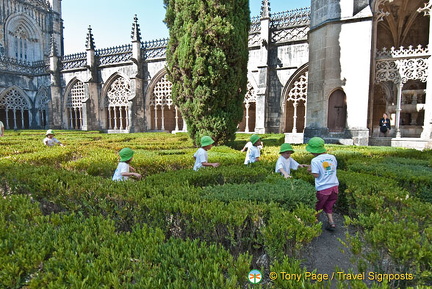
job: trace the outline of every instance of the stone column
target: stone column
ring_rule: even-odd
[[[48,106],[48,112],[47,110],[48,118],[48,124],[47,124],[49,128],[62,128],[62,113],[64,110],[63,108],[60,76],[59,59],[57,55],[56,45],[54,39],[52,39],[51,47],[50,62],[51,86],[50,84],[51,102]]]
[[[255,132],[261,134],[266,133],[267,108],[268,92],[268,80],[269,76],[268,57],[268,47],[270,39],[270,9],[268,1],[263,1],[263,5],[261,9],[261,36],[260,59],[260,63],[258,67],[258,87],[256,99],[256,111]]]
[[[429,56],[428,63],[428,72],[426,89],[425,102],[424,124],[423,129],[421,136],[422,139],[430,140],[432,132],[432,73],[431,69],[432,65],[432,58]],[[424,15],[430,17],[430,13],[432,5],[432,1],[429,1],[424,8],[419,8],[418,11],[419,13],[424,12]],[[432,19],[430,19],[429,26],[429,54],[431,49],[432,41]]]
[[[402,94],[402,90],[403,84],[400,80],[397,84],[396,82],[397,91],[396,108],[395,126],[396,134],[396,138],[401,138],[400,123],[400,116],[402,108],[401,109]]]

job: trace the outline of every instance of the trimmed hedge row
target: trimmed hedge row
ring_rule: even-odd
[[[269,281],[268,271],[306,272],[297,260],[302,247],[321,233],[321,225],[315,223],[313,178],[303,168],[292,172],[294,179],[286,180],[273,173],[283,135],[269,135],[264,140],[261,162],[250,166],[243,166],[244,153],[239,151],[250,136],[240,134],[232,147],[214,147],[209,152],[209,161],[221,162],[222,167],[192,171],[194,147],[185,134],[124,134],[108,135],[97,132],[56,132],[66,147],[46,148],[42,146],[41,131],[9,132],[0,140],[3,150],[0,154],[0,186],[3,197],[0,201],[2,227],[0,244],[0,288],[68,288],[72,287],[127,288],[248,288],[247,273],[250,269],[261,269],[264,274],[263,288],[326,288],[330,283]],[[361,281],[339,283],[343,288],[407,288],[414,285],[431,286],[430,223],[431,204],[423,202],[430,193],[428,179],[417,175],[428,175],[432,162],[432,152],[395,149],[328,145],[329,152],[337,156],[339,166],[340,194],[337,209],[347,214],[347,223],[357,230],[357,234],[348,234],[348,247],[356,254],[360,272],[367,266],[384,273],[413,273],[415,280],[367,285]],[[127,146],[136,151],[132,165],[146,178],[138,182],[112,182],[110,178],[116,166],[118,150]],[[299,144],[293,156],[299,163],[309,163],[312,156]],[[262,258],[270,260],[266,266],[258,261]]]

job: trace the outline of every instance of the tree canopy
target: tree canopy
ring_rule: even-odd
[[[166,15],[165,22],[169,29],[170,37],[167,50],[167,70],[169,78],[172,83],[172,98],[175,104],[179,107],[188,127],[188,131],[195,144],[199,144],[200,136],[209,135],[217,142],[226,143],[234,138],[237,127],[243,116],[243,102],[246,91],[247,82],[248,36],[250,24],[249,0],[165,0]]]

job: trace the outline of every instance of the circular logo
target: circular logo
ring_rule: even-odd
[[[248,275],[248,280],[253,284],[259,284],[262,279],[262,275],[260,271],[256,270],[251,270]]]

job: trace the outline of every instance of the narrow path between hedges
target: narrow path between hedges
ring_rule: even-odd
[[[343,216],[337,213],[334,213],[334,219],[337,226],[336,231],[329,231],[324,228],[327,226],[327,221],[324,214],[320,214],[319,220],[323,223],[322,234],[318,237],[314,239],[304,251],[302,254],[303,264],[309,273],[315,270],[317,274],[327,274],[331,277],[334,272],[336,277],[337,272],[351,273],[349,272],[358,273],[356,264],[350,263],[353,255],[350,251],[350,249],[345,247],[340,241],[341,240],[346,243],[346,239],[345,235],[347,231],[347,227],[345,225]],[[336,279],[332,283],[332,288],[336,288]]]

